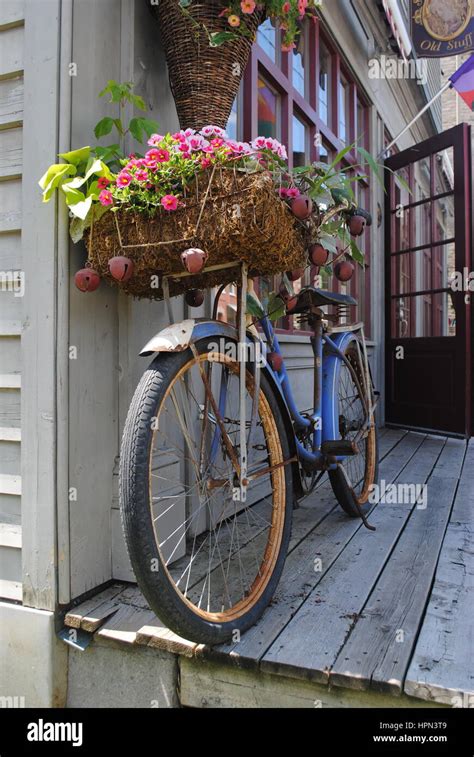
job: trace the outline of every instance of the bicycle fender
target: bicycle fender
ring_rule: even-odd
[[[205,319],[187,319],[167,327],[156,334],[144,347],[139,354],[143,356],[148,356],[162,352],[175,352],[187,350],[191,342],[196,342],[203,338],[228,338],[235,342],[239,339],[237,329],[228,323]],[[290,413],[279,382],[266,360],[265,353],[266,347],[255,335],[247,331],[247,343],[254,343],[258,341],[262,344],[261,357],[261,367],[273,390],[282,415],[287,433],[290,448],[291,456],[297,456],[297,450],[293,424]],[[301,483],[301,474],[297,463],[292,464],[295,489],[300,497],[303,493]]]
[[[341,360],[335,352],[328,348],[324,355],[323,362],[323,391],[322,396],[324,425],[322,431],[322,441],[340,439],[339,427],[338,404],[336,400],[336,396],[341,366]],[[350,343],[357,340],[353,332],[343,332],[336,335],[332,340],[341,352],[345,352]]]

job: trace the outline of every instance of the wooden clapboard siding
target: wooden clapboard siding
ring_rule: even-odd
[[[21,458],[20,451],[21,429],[21,341],[22,299],[19,290],[13,291],[17,272],[22,271],[21,236],[21,189],[23,129],[23,80],[22,75],[24,47],[24,3],[5,0],[0,5],[0,258],[0,408],[0,598],[19,601],[22,597],[21,536]]]
[[[17,178],[21,176],[22,170],[22,137],[23,135],[21,126],[19,127],[0,130],[0,181],[4,181],[13,178]]]
[[[21,0],[3,0],[0,4],[0,31],[10,28],[10,27],[24,24],[25,12],[25,3]]]
[[[15,78],[0,80],[0,130],[18,127],[23,123],[23,110],[24,88],[23,77],[19,76]]]

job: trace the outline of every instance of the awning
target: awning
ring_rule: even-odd
[[[412,50],[412,45],[405,21],[399,7],[397,0],[382,0],[382,2],[386,17],[399,50],[402,57],[407,60]]]

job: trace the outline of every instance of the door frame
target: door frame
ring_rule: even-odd
[[[385,166],[391,170],[385,172],[385,306],[385,384],[386,410],[389,406],[393,379],[391,362],[392,358],[390,346],[392,341],[391,252],[391,193],[392,171],[396,171],[453,146],[454,174],[454,183],[453,194],[456,209],[461,202],[465,208],[465,214],[455,213],[456,269],[459,261],[471,272],[474,258],[471,254],[472,241],[474,237],[474,222],[472,210],[472,190],[471,179],[472,165],[471,142],[471,128],[467,123],[462,123],[392,156],[385,160]],[[471,295],[471,303],[465,305],[465,318],[456,323],[456,349],[464,349],[466,356],[464,374],[464,395],[465,411],[463,432],[451,433],[439,430],[444,435],[470,437],[474,424],[474,405],[472,400],[474,389],[474,373],[472,366],[474,351],[473,339],[474,331],[474,291]],[[402,425],[391,421],[387,418],[387,425]],[[432,429],[423,429],[435,433]]]

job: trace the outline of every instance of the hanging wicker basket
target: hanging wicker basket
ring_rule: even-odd
[[[163,299],[163,275],[168,276],[170,295],[177,295],[194,288],[203,289],[235,281],[239,275],[238,265],[242,262],[248,263],[251,275],[270,275],[304,266],[308,239],[305,225],[297,221],[285,202],[277,197],[272,177],[264,172],[249,175],[230,169],[217,169],[207,172],[192,188],[187,198],[185,207],[171,213],[159,209],[152,218],[130,210],[109,211],[96,221],[86,235],[86,244],[88,251],[88,264],[110,283],[117,284],[128,294],[140,298]],[[208,255],[205,267],[199,274],[182,278],[183,270],[180,254],[189,247],[203,249]],[[127,256],[134,264],[133,276],[127,282],[117,282],[110,275],[108,265],[110,259],[116,256]],[[235,268],[214,268],[235,262]]]
[[[258,11],[245,17],[250,36],[239,35],[238,39],[216,47],[210,45],[209,34],[231,30],[226,19],[218,15],[225,7],[223,0],[194,0],[184,9],[180,7],[178,0],[159,0],[158,4],[150,5],[158,20],[169,70],[170,87],[174,98],[181,127],[199,129],[208,124],[226,127],[234,100],[251,51],[252,38],[263,19],[262,12]]]

